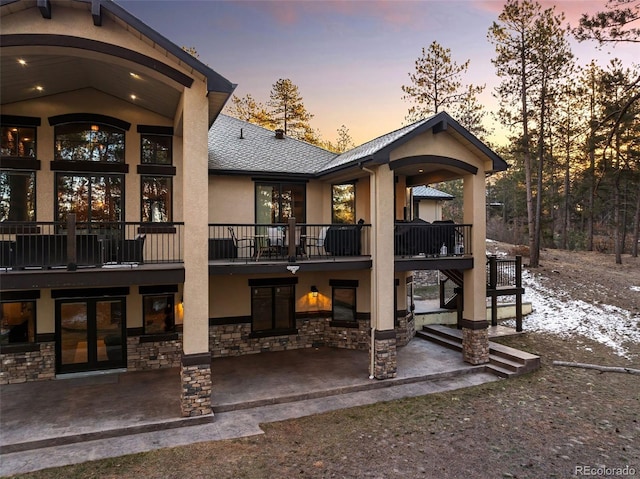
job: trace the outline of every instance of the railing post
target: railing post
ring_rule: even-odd
[[[76,216],[73,212],[67,215],[67,271],[75,271],[77,268],[77,261],[76,238]]]
[[[516,265],[515,278],[517,291],[516,292],[516,332],[522,332],[523,328],[522,297],[522,256],[516,256]]]
[[[491,300],[491,326],[497,326],[497,290],[496,292],[498,281],[498,262],[496,256],[490,256],[489,261],[489,292]]]
[[[296,221],[295,217],[290,217],[288,220],[288,229],[287,233],[288,237],[288,258],[289,262],[296,262]]]

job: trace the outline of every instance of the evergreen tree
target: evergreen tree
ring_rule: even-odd
[[[316,132],[310,127],[309,122],[313,115],[308,112],[304,106],[302,97],[297,86],[289,79],[279,79],[272,87],[268,104],[271,108],[270,112],[277,123],[277,126],[283,129],[286,135],[316,144],[320,141]]]
[[[227,108],[226,113],[236,118],[270,129],[275,129],[276,122],[270,112],[266,109],[264,105],[254,100],[251,94],[248,94],[244,97],[240,98],[235,95],[232,96],[231,103]]]
[[[573,30],[573,33],[579,41],[588,40],[595,40],[600,43],[615,42],[640,42],[640,28],[629,27],[630,24],[640,19],[640,0],[607,0],[607,10],[599,12],[594,15],[582,14],[580,21],[579,26]]]
[[[410,123],[414,122],[437,113],[447,108],[451,110],[463,100],[470,92],[474,95],[479,94],[485,86],[477,87],[471,85],[463,86],[461,76],[468,71],[470,59],[460,65],[451,59],[451,50],[444,48],[434,40],[428,49],[422,48],[422,56],[415,61],[415,73],[408,73],[412,84],[401,87],[405,94],[402,98],[414,104],[410,108],[405,119]]]
[[[509,127],[519,126],[519,149],[523,159],[527,200],[527,216],[531,266],[537,267],[539,262],[541,215],[542,206],[541,199],[544,167],[543,162],[546,153],[545,140],[547,134],[548,98],[554,91],[554,83],[562,78],[563,68],[571,57],[564,31],[561,27],[563,16],[556,16],[553,9],[543,10],[538,2],[508,0],[498,18],[489,31],[489,39],[496,47],[496,57],[492,60],[498,75],[503,79],[497,90],[501,102],[500,119]],[[537,128],[537,144],[533,135]]]

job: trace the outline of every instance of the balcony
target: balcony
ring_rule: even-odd
[[[471,224],[456,224],[450,221],[437,221],[429,223],[418,220],[409,222],[396,222],[394,232],[395,267],[396,271],[405,271],[429,269],[469,269],[473,267],[471,236]]]
[[[367,269],[371,267],[370,238],[371,225],[363,224],[319,224],[297,223],[292,221],[281,224],[209,224],[209,266],[210,274],[227,274],[236,272],[267,273],[286,271],[282,266],[294,264],[303,267],[305,271],[352,269]]]
[[[108,222],[76,223],[71,214],[68,222],[4,222],[0,224],[0,271],[3,275],[2,289],[37,288],[67,286],[102,286],[113,283],[113,274],[107,279],[97,279],[96,272],[116,272],[135,271],[139,281],[147,274],[142,271],[183,270],[171,280],[184,276],[182,255],[184,223],[164,223],[160,224],[125,222]],[[127,282],[135,285],[136,278],[130,277]],[[93,274],[70,275],[75,272]]]

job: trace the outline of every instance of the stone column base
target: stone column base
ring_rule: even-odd
[[[374,377],[377,379],[388,379],[397,377],[397,361],[396,338],[396,334],[394,330],[388,330],[386,331],[375,331],[374,346]]]
[[[462,325],[463,339],[462,343],[463,349],[463,360],[468,363],[475,365],[484,364],[489,362],[488,322],[485,320],[477,321],[463,320]]]
[[[181,365],[181,408],[183,417],[189,417],[213,414],[211,396],[212,390],[211,367],[211,357],[210,353],[200,353],[202,354],[183,355]]]

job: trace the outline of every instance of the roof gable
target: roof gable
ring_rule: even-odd
[[[419,135],[429,130],[438,133],[446,131],[450,128],[467,141],[482,154],[489,158],[492,163],[492,171],[502,171],[507,169],[508,165],[503,159],[444,111],[429,118],[420,120],[412,124],[381,136],[338,156],[325,166],[320,173],[325,174],[359,164],[371,162],[377,164],[389,163],[389,153]]]

